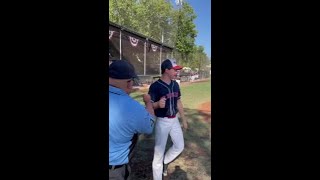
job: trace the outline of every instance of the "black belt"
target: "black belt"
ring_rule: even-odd
[[[112,168],[112,170],[120,168],[125,165],[109,165],[109,170],[111,170]]]
[[[171,116],[159,117],[162,118],[167,118],[172,119],[170,118],[175,118],[177,116],[173,115],[175,116]]]
[[[175,116],[167,116],[167,118],[175,118],[177,116],[173,115]]]

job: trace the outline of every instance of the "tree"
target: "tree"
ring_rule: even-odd
[[[137,10],[136,0],[109,0],[109,20],[123,26],[130,28],[135,28],[135,25],[138,24],[134,21],[138,21],[133,18],[136,16]]]
[[[188,3],[184,2],[182,5],[181,9],[176,13],[176,19],[178,28],[175,46],[179,52],[181,52],[183,62],[188,64],[189,59],[187,58],[194,49],[195,41],[195,39],[197,35],[196,27],[193,21],[196,17],[196,16],[193,9],[192,8]]]
[[[109,0],[109,20],[125,27],[131,29],[147,36],[156,40],[161,41],[163,34],[166,41],[171,38],[172,18],[174,10],[170,3],[164,0]]]
[[[193,21],[197,17],[192,7],[187,2],[183,2],[180,9],[174,9],[172,3],[167,0],[109,0],[109,20],[130,29],[161,42],[163,36],[163,43],[176,48],[178,60],[183,64],[190,64],[192,60],[191,56],[195,45],[195,39],[197,35],[196,27]]]
[[[162,39],[162,34],[164,37],[166,42],[168,38],[171,38],[169,32],[171,31],[172,27],[173,26],[169,23],[172,21],[173,8],[169,2],[162,0],[141,0],[139,4],[139,8],[137,20],[138,18],[140,22],[141,23],[139,31],[148,36],[156,40],[161,41]]]

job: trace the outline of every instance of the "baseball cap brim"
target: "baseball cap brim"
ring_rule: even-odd
[[[174,66],[173,69],[178,70],[179,70],[183,68],[182,66],[176,65],[178,66]]]

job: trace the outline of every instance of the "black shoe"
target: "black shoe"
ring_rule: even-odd
[[[167,176],[168,172],[167,173],[168,165],[169,164],[163,164],[163,176]]]

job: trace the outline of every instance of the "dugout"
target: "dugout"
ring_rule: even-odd
[[[160,66],[162,61],[167,58],[173,58],[173,48],[167,45],[138,33],[129,29],[109,21],[109,61],[116,59],[120,59],[127,60],[132,63],[135,68],[136,72],[140,79],[140,83],[150,83],[157,77],[161,74],[161,70]]]

